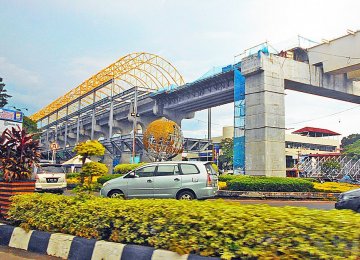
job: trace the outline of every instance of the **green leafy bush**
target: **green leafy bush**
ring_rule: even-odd
[[[219,177],[219,181],[226,182],[233,179],[237,177],[241,177],[238,175],[224,174],[226,175],[220,175]]]
[[[98,183],[103,184],[108,181],[112,179],[117,178],[123,176],[123,174],[107,174],[109,175],[105,175],[98,178],[97,181]]]
[[[219,177],[219,181],[223,181],[226,182],[228,190],[239,191],[252,191],[275,192],[309,192],[314,191],[314,183],[310,181],[299,178],[293,178],[271,177],[248,176],[240,175],[225,175]]]
[[[66,176],[67,179],[78,178],[80,178],[80,173],[67,173]]]
[[[115,165],[114,172],[116,174],[125,174],[131,171],[140,166],[146,164],[144,163],[139,163],[137,164],[120,164],[116,166]]]
[[[338,211],[312,210],[300,207],[271,207],[267,205],[243,205],[239,203],[220,201],[135,200],[122,200],[85,196],[70,197],[50,194],[15,195],[9,213],[10,220],[20,224],[23,228],[66,233],[82,237],[108,240],[116,242],[139,244],[175,251],[181,254],[192,253],[208,256],[219,256],[225,259],[357,259],[360,255],[360,214],[347,210]]]

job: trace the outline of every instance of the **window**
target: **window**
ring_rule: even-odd
[[[182,174],[186,175],[191,174],[198,174],[199,172],[198,168],[195,165],[191,164],[181,164],[181,168]]]
[[[139,176],[140,178],[143,177],[152,177],[154,172],[155,172],[156,166],[147,166],[149,167],[144,167],[135,171],[135,174]]]
[[[177,175],[179,174],[179,170],[178,165],[159,165],[156,173],[155,176],[166,176]]]
[[[217,175],[217,173],[214,169],[210,163],[206,164],[205,166],[208,174],[213,175]]]

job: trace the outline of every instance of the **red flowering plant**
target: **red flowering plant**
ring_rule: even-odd
[[[2,171],[4,181],[9,182],[20,180],[27,180],[31,178],[32,170],[34,165],[38,164],[40,157],[40,152],[39,141],[33,139],[33,134],[27,134],[25,130],[23,130],[19,127],[15,128],[13,127],[5,130],[0,137],[0,171]]]

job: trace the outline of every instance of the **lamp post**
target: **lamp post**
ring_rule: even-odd
[[[22,108],[18,108],[14,106],[11,107],[18,111],[21,111],[22,113],[22,110],[28,111],[28,109],[24,107]]]

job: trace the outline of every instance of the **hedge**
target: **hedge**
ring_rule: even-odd
[[[125,174],[131,171],[140,166],[146,164],[144,163],[140,163],[136,164],[120,164],[115,166],[114,171],[115,174]]]
[[[123,243],[138,244],[175,251],[181,254],[193,253],[205,256],[219,256],[224,259],[359,259],[360,255],[360,214],[348,210],[336,211],[312,210],[300,207],[271,207],[267,205],[244,205],[237,203],[221,201],[135,200],[123,200],[85,196],[68,197],[50,194],[30,194],[15,196],[9,211],[9,219],[26,229],[34,229],[52,232],[61,232],[83,237],[101,239]]]
[[[227,175],[223,176],[220,176],[219,181],[226,182],[227,190],[240,191],[253,191],[276,192],[309,192],[314,191],[314,183],[304,179],[296,178],[269,177],[250,176],[235,175]]]
[[[97,181],[98,183],[103,184],[108,181],[112,179],[117,178],[123,176],[123,174],[107,174],[109,175],[105,175],[98,178]]]

